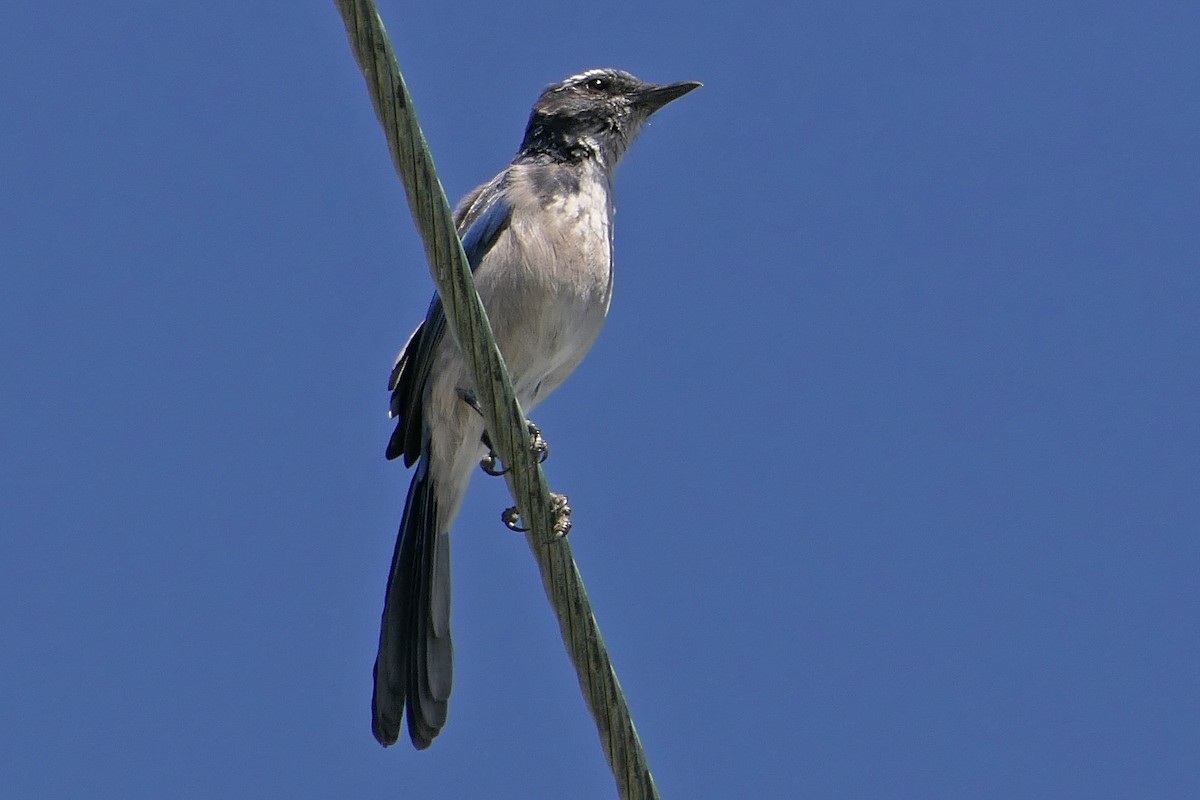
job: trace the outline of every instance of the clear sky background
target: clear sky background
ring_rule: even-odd
[[[1200,798],[1200,7],[1197,3],[481,3],[383,3],[382,10],[452,201],[508,163],[540,88],[590,66],[619,66],[650,80],[707,84],[657,116],[619,170],[616,294],[607,328],[585,365],[536,415],[553,448],[547,475],[576,508],[572,542],[661,788],[668,798]],[[380,748],[369,734],[370,683],[384,584],[409,473],[384,459],[388,370],[433,292],[422,251],[333,3],[133,3],[10,3],[0,29],[0,795],[16,798],[604,798],[616,794],[524,541],[501,527],[502,483],[477,477],[454,534],[456,682],[448,727],[428,752]]]

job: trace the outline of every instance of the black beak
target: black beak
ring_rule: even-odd
[[[644,88],[637,91],[635,102],[647,110],[647,114],[652,114],[664,106],[703,85],[698,82],[688,81],[663,85],[648,85]]]

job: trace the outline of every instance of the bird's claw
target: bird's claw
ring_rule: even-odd
[[[480,462],[481,469],[487,474],[494,477],[502,476],[508,472],[507,467],[498,467],[499,460],[497,455],[494,450],[489,449],[487,455],[482,458]]]
[[[565,538],[572,528],[571,514],[572,510],[568,503],[568,497],[564,494],[551,493],[551,511],[553,515],[552,533],[555,540]]]
[[[552,532],[555,540],[564,538],[570,531],[572,527],[571,515],[572,511],[566,495],[551,492],[551,512],[553,516]],[[530,529],[520,524],[520,513],[518,508],[514,506],[507,509],[502,513],[501,518],[503,522],[510,530],[521,533],[527,533]]]
[[[496,477],[505,475],[510,469],[506,466],[500,466],[499,456],[494,450],[489,435],[485,432],[482,438],[482,442],[488,449],[488,453],[480,460],[480,469],[490,476]],[[526,424],[531,438],[530,452],[537,458],[538,465],[544,463],[549,455],[549,447],[540,430],[532,421],[527,420]]]
[[[531,451],[537,458],[539,464],[543,463],[549,458],[549,447],[538,426],[531,421],[527,420],[527,426],[531,439]]]
[[[515,506],[506,509],[502,512],[501,517],[502,522],[512,531],[520,533],[527,533],[530,529],[519,525],[520,515],[519,509]]]
[[[480,466],[483,471],[490,476],[496,477],[504,475],[508,472],[508,468],[499,466],[499,458],[495,450],[488,433],[484,431],[481,438],[481,442],[487,447],[487,454],[480,460]]]

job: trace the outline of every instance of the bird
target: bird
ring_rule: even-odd
[[[701,85],[693,81],[653,85],[617,68],[591,69],[544,88],[533,107],[518,151],[511,163],[490,181],[469,192],[455,209],[455,225],[520,405],[527,413],[554,391],[582,361],[600,334],[613,295],[614,169],[652,114]],[[451,585],[449,535],[473,473],[491,448],[464,358],[448,327],[440,299],[435,295],[423,320],[402,349],[389,376],[390,413],[397,423],[386,448],[387,459],[402,458],[406,467],[416,466],[407,495],[387,583],[377,656],[373,672],[372,727],[375,738],[385,747],[397,742],[406,711],[409,737],[416,750],[427,748],[446,723],[454,669],[450,625]]]

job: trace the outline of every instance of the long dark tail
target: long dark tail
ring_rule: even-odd
[[[396,743],[406,705],[410,739],[418,750],[428,747],[445,724],[452,683],[453,658],[449,624],[450,588],[448,530],[440,530],[434,483],[426,460],[422,460],[410,486],[387,585],[377,659],[374,667],[373,733],[384,747]]]

